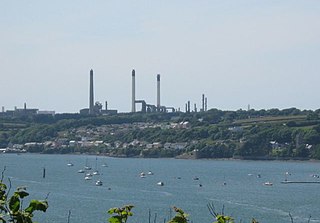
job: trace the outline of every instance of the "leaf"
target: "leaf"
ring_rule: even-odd
[[[118,213],[115,211],[119,208],[110,208],[108,211],[109,215],[110,214]]]
[[[15,194],[10,198],[9,203],[9,210],[10,208],[11,212],[16,213],[18,210],[19,212],[20,204],[20,200],[17,194]]]
[[[119,216],[114,216],[110,218],[107,220],[111,223],[122,223],[121,219],[122,220],[123,219]]]
[[[47,201],[31,200],[29,205],[25,210],[25,212],[32,213],[37,210],[40,211],[46,212],[47,208],[48,208],[48,204]]]
[[[176,216],[168,223],[187,223],[187,219],[181,216]]]
[[[23,198],[28,196],[30,194],[23,190],[20,191],[16,191],[15,194],[19,195],[19,196],[22,200]]]

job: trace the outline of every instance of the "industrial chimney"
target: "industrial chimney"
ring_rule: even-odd
[[[90,85],[89,100],[89,114],[93,114],[94,112],[94,96],[93,81],[93,71],[91,68],[90,73]]]
[[[206,95],[202,94],[202,112],[206,111],[205,110],[205,96]]]
[[[160,111],[160,74],[158,74],[157,77],[157,110]]]
[[[207,103],[207,97],[205,97],[205,111],[207,111],[207,105],[208,101]]]
[[[133,68],[132,73],[132,112],[136,112],[135,101],[135,71]]]

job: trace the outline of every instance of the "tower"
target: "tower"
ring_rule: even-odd
[[[206,95],[202,94],[202,112],[206,111],[205,110],[205,96]]]
[[[93,71],[91,68],[90,73],[90,82],[89,97],[89,114],[94,114],[94,91],[93,87],[94,89],[93,84]]]
[[[135,99],[135,71],[133,68],[132,73],[132,112],[136,112]]]
[[[159,113],[160,110],[160,74],[158,74],[157,77],[157,109]]]

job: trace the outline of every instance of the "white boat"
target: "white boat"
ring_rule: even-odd
[[[83,179],[87,180],[91,180],[93,178],[91,176],[87,176]]]
[[[82,169],[78,170],[78,173],[82,173],[86,172]]]
[[[141,172],[140,175],[141,178],[145,178],[145,173],[143,172]]]
[[[150,171],[149,170],[148,175],[153,175],[153,173],[154,172]]]
[[[100,175],[100,174],[97,167],[97,156],[96,158],[95,165],[95,169],[93,173],[93,175]]]
[[[74,166],[74,164],[70,162],[66,165],[70,167],[73,166]]]
[[[104,183],[100,180],[97,180],[95,183],[96,186],[102,186],[103,184]]]
[[[88,159],[86,159],[86,164],[84,168],[86,170],[91,170],[92,169],[88,164]]]
[[[156,184],[159,186],[164,186],[164,183],[161,181]]]
[[[272,186],[273,184],[274,183],[268,181],[263,184],[267,186]]]
[[[90,173],[87,173],[86,176],[88,177],[92,177],[94,175]]]
[[[109,166],[105,163],[100,166],[104,167],[108,167]]]

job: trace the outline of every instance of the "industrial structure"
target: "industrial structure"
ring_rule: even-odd
[[[148,113],[163,112],[167,112],[169,111],[174,112],[176,111],[175,108],[171,107],[161,106],[160,101],[160,74],[157,74],[157,96],[156,105],[146,103],[146,101],[144,100],[136,100],[135,87],[135,71],[133,68],[132,73],[132,96],[131,100],[132,104],[132,108],[131,110],[132,112],[136,112],[136,104],[141,104],[141,113]]]
[[[54,116],[55,115],[55,111],[40,111],[39,109],[35,108],[27,108],[27,103],[24,103],[24,107],[22,108],[20,108],[14,107],[14,110],[6,110],[5,112],[5,109],[2,105],[2,112],[0,112],[0,116],[5,117],[26,117],[38,115],[50,115]]]
[[[161,79],[160,74],[156,74],[156,100],[155,104],[148,103],[143,99],[136,99],[136,72],[133,68],[131,75],[132,75],[132,84],[131,107],[131,113],[139,112],[144,113],[157,113],[176,112],[180,112],[180,108],[176,109],[173,107],[168,107],[161,104]],[[89,107],[80,110],[80,114],[85,115],[100,115],[117,114],[118,112],[117,110],[108,108],[108,103],[109,102],[105,101],[105,110],[101,102],[94,102],[94,73],[93,69],[90,69],[89,74]],[[2,112],[0,112],[0,116],[19,116],[42,115],[55,115],[55,111],[39,111],[39,109],[27,109],[25,102],[24,108],[17,108],[16,106],[14,110],[7,110],[6,112],[4,107],[2,107]],[[202,93],[202,106],[198,110],[196,102],[194,104],[194,108],[191,112],[191,103],[189,100],[185,105],[185,113],[196,112],[207,112],[207,97]],[[137,104],[140,104],[141,110],[137,111]]]
[[[90,72],[89,83],[89,108],[85,108],[80,110],[80,114],[87,115],[102,115],[113,114],[117,114],[117,110],[112,110],[108,109],[108,103],[106,100],[105,105],[105,110],[103,110],[103,108],[102,103],[98,102],[98,101],[94,103],[94,84],[93,75],[93,71],[91,68]]]

